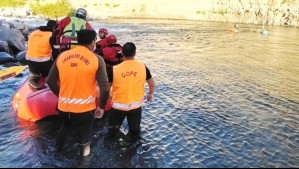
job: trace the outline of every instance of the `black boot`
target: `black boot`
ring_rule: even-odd
[[[56,146],[58,151],[61,151],[65,144],[67,138],[68,130],[65,126],[62,126],[60,129],[56,139]]]
[[[38,84],[40,79],[40,77],[38,76],[30,76],[28,83],[30,87],[31,86],[33,88],[38,90],[43,89],[43,86],[42,86]]]

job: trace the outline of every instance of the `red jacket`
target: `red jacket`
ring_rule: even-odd
[[[109,45],[108,44],[108,43],[105,38],[103,39],[102,39],[97,42],[96,43],[97,49],[98,47],[101,51],[102,50]]]
[[[99,54],[97,55],[103,56],[103,49],[108,46],[108,43],[105,38],[101,39],[100,40],[96,42],[96,50],[95,48],[94,53]]]
[[[62,36],[63,32],[67,25],[69,25],[71,21],[71,18],[68,16],[64,18],[65,19],[60,20],[55,31],[56,35],[56,44],[60,44],[60,37]],[[87,21],[85,25],[86,29],[93,29],[89,23]]]
[[[107,64],[113,66],[118,64],[122,62],[123,60],[123,58],[121,54],[122,46],[118,44],[113,44],[109,45],[110,46],[104,48],[103,51],[103,57],[106,63]]]

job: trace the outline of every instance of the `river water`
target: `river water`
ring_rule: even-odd
[[[138,145],[131,145],[122,134],[117,141],[109,140],[104,134],[106,129],[103,120],[97,121],[93,133],[92,153],[89,157],[83,158],[78,155],[78,148],[72,135],[63,152],[56,152],[55,145],[55,139],[58,131],[59,123],[54,120],[33,124],[28,122],[20,121],[12,110],[11,103],[12,96],[29,74],[26,70],[23,77],[13,78],[0,83],[0,153],[0,166],[9,167],[164,167],[299,167],[299,63],[298,46],[299,32],[298,28],[276,27],[267,27],[269,34],[265,36],[256,32],[259,27],[255,25],[239,25],[240,32],[236,34],[228,33],[228,29],[234,25],[228,23],[156,20],[112,20],[103,22],[92,22],[92,26],[97,29],[104,27],[117,36],[120,44],[130,41],[135,43],[137,47],[137,59],[146,63],[150,70],[157,84],[157,89],[154,101],[145,105],[143,109],[142,130],[143,141]],[[123,124],[122,130],[125,135],[128,129],[127,124]]]

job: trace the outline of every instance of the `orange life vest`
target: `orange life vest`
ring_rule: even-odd
[[[132,110],[141,107],[143,103],[144,91],[146,79],[146,69],[144,64],[134,60],[128,60],[126,61],[125,61],[120,64],[113,67],[113,73],[112,96],[112,106],[114,109],[126,111]]]
[[[81,46],[76,47],[76,48],[66,51],[59,56],[57,60],[57,65],[59,73],[60,86],[60,90],[58,104],[58,109],[65,112],[81,113],[93,110],[96,108],[96,73],[98,70],[99,65],[97,56],[91,51],[88,48]]]
[[[52,35],[52,33],[53,32],[37,30],[30,34],[28,41],[28,45],[26,57],[27,60],[38,62],[43,62],[51,60],[52,51],[50,43],[50,38]]]

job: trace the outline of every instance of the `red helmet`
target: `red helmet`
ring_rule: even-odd
[[[108,45],[112,44],[117,42],[117,37],[115,35],[111,34],[109,34],[108,36],[107,34],[106,40],[108,43]]]
[[[99,33],[102,32],[104,33],[104,37],[106,37],[108,34],[108,30],[104,28],[100,28],[102,29],[99,29]]]

